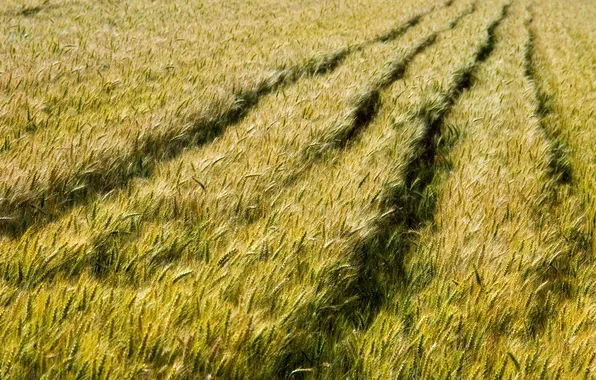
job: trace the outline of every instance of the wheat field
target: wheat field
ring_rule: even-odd
[[[596,90],[596,3],[589,0],[243,0],[4,0],[0,10],[0,379],[314,379],[596,379],[596,374]]]

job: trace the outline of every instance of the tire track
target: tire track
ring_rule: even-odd
[[[407,276],[403,268],[403,258],[417,240],[417,230],[431,219],[434,212],[434,201],[430,187],[433,179],[443,169],[437,157],[447,155],[451,146],[441,139],[443,122],[462,94],[474,84],[474,74],[494,50],[496,30],[507,16],[510,2],[502,7],[499,17],[490,24],[486,31],[486,38],[477,49],[472,63],[454,73],[450,88],[435,99],[412,111],[405,121],[419,124],[418,133],[408,149],[413,152],[391,185],[382,190],[380,215],[364,230],[369,231],[364,238],[357,236],[349,243],[345,254],[350,265],[343,265],[330,269],[330,273],[318,287],[328,291],[318,298],[325,300],[322,305],[314,305],[300,312],[295,324],[300,331],[318,326],[316,331],[310,331],[311,338],[304,341],[289,341],[286,353],[281,354],[278,366],[280,374],[288,372],[288,367],[298,368],[312,367],[315,362],[304,353],[317,351],[316,347],[324,340],[339,342],[338,331],[349,331],[353,329],[366,329],[374,319],[387,299],[391,289],[407,283]],[[355,366],[352,362],[339,364],[348,370]]]
[[[560,186],[548,173],[545,157],[548,148],[537,121],[530,83],[524,75],[525,47],[528,36],[525,29],[525,2],[514,2],[505,23],[498,29],[496,49],[478,73],[475,85],[463,96],[445,121],[445,125],[461,126],[463,137],[451,150],[448,158],[454,166],[433,180],[431,186],[439,194],[434,223],[427,223],[420,231],[422,235],[408,255],[405,266],[410,274],[405,289],[396,294],[361,340],[363,355],[361,374],[410,374],[403,376],[446,377],[455,373],[460,377],[470,377],[471,368],[485,368],[483,376],[504,371],[503,359],[511,361],[504,377],[516,376],[513,366],[528,360],[527,350],[508,351],[517,344],[534,344],[550,338],[550,331],[566,321],[565,305],[576,302],[567,296],[575,293],[576,280],[560,259],[577,255],[567,232],[574,228],[578,215],[572,199],[561,194],[562,207],[551,204],[551,188]],[[417,352],[408,348],[410,344],[419,344]],[[460,361],[452,361],[453,356],[466,358]],[[488,344],[490,350],[478,350]],[[390,359],[386,353],[396,353]],[[384,369],[374,371],[381,364]]]
[[[552,182],[546,188],[550,201],[547,207],[554,217],[551,223],[558,225],[568,245],[566,255],[559,255],[549,263],[541,261],[534,265],[530,270],[532,274],[536,278],[537,288],[534,301],[530,306],[528,322],[528,330],[533,335],[542,331],[548,319],[555,312],[551,298],[559,300],[570,297],[573,284],[570,279],[576,277],[575,270],[582,258],[588,257],[592,238],[591,234],[582,230],[584,223],[587,219],[582,205],[576,205],[576,194],[573,185],[573,169],[568,156],[569,149],[561,134],[559,127],[548,121],[551,114],[552,97],[548,95],[540,85],[538,78],[538,68],[534,60],[535,50],[535,33],[532,26],[533,18],[532,6],[528,6],[526,10],[528,16],[524,23],[527,35],[527,39],[524,49],[524,76],[531,85],[533,90],[534,116],[537,121],[544,140],[549,149],[545,160],[548,168],[547,173]],[[579,224],[567,229],[562,224],[566,213],[573,213]],[[543,214],[536,218],[542,222]],[[577,207],[566,205],[566,203],[572,204]]]
[[[51,4],[47,1],[45,1],[40,4],[35,6],[24,6],[19,9],[16,9],[12,11],[6,11],[3,15],[10,17],[21,17],[30,18],[34,17],[39,13],[45,10],[49,10],[56,9],[64,5],[64,4],[59,5]]]
[[[108,149],[99,153],[93,158],[94,162],[82,162],[72,171],[65,175],[55,174],[48,180],[40,181],[37,175],[33,175],[28,184],[19,189],[8,187],[0,197],[0,233],[15,238],[21,235],[32,226],[43,226],[79,204],[83,204],[97,194],[105,194],[117,189],[125,187],[132,178],[151,176],[157,163],[173,159],[181,154],[185,149],[210,143],[228,128],[238,123],[253,109],[257,106],[262,98],[305,77],[321,76],[331,73],[351,54],[373,44],[388,42],[398,38],[411,28],[417,25],[422,18],[440,9],[451,6],[452,1],[448,1],[441,6],[436,6],[420,12],[403,23],[380,35],[350,47],[317,57],[313,57],[304,64],[278,70],[273,74],[250,87],[237,91],[228,98],[215,101],[202,112],[191,115],[188,122],[181,128],[174,128],[159,132],[140,135],[129,150],[116,155]],[[97,167],[96,162],[100,162],[104,165]]]
[[[458,14],[450,21],[446,22],[446,26],[434,31],[426,33],[413,47],[409,48],[405,57],[389,62],[386,69],[366,88],[373,87],[374,91],[366,92],[365,100],[359,99],[357,104],[347,113],[350,120],[348,140],[343,140],[347,128],[340,130],[344,147],[373,120],[380,107],[380,95],[382,91],[398,80],[402,78],[409,64],[415,57],[434,44],[440,34],[456,27],[462,19],[476,11],[476,2]],[[246,207],[229,207],[229,219],[248,219],[247,223],[255,223],[258,218],[247,218],[251,208],[256,208],[255,204],[266,202],[262,199],[270,199],[270,196],[263,196],[264,190],[263,183],[274,183],[287,187],[307,174],[319,160],[312,160],[312,153],[307,151],[314,146],[321,147],[318,153],[320,159],[325,154],[339,148],[338,142],[337,131],[332,132],[333,140],[326,137],[323,141],[329,140],[328,144],[324,143],[313,144],[297,154],[293,163],[288,166],[298,169],[287,172],[282,172],[280,180],[267,180],[262,182],[255,182],[255,187],[245,187],[242,196]],[[94,270],[96,274],[105,274],[111,271],[113,252],[124,240],[128,240],[127,235],[121,236],[108,232],[97,237],[91,244],[93,255],[86,254],[93,258],[92,268],[104,268],[98,271]],[[279,175],[277,167],[268,174],[272,178]],[[268,186],[267,194],[273,194],[272,187]],[[358,130],[353,130],[355,125]]]
[[[32,286],[52,278],[60,273],[69,272],[68,276],[76,276],[86,269],[90,269],[93,274],[100,277],[110,274],[128,272],[118,260],[118,250],[122,248],[122,244],[136,240],[139,237],[131,233],[126,225],[130,222],[130,217],[114,217],[113,222],[109,227],[99,229],[99,233],[90,238],[89,244],[74,246],[68,250],[68,255],[53,256],[46,261],[39,261],[35,263],[23,264],[27,269],[22,276],[13,276],[16,271],[7,270],[6,273],[13,273],[4,277],[6,281]],[[394,72],[396,66],[402,67],[400,76],[406,68],[405,61],[409,62],[418,54],[435,42],[438,35],[457,26],[460,21],[475,10],[475,6],[471,4],[443,24],[423,33],[418,39],[421,43],[412,42],[416,45],[406,50],[406,59],[399,59],[388,65],[388,71],[384,71],[379,75],[374,75],[372,79],[373,83],[382,83],[387,86],[395,80]],[[244,208],[230,206],[227,211],[231,219],[245,212]],[[301,175],[307,172],[297,162],[295,166],[300,168],[296,173],[292,172],[289,176],[296,180]],[[262,194],[263,187],[243,191],[247,194]],[[181,238],[180,246],[188,244],[188,238]],[[149,216],[143,215],[144,223],[153,218]],[[283,182],[289,178],[286,174],[282,174]],[[167,251],[182,251],[182,249],[171,248]],[[276,168],[271,175],[276,175]],[[170,217],[175,218],[175,214]]]
[[[337,149],[341,149],[354,139],[374,120],[381,106],[380,97],[381,92],[397,81],[403,78],[407,68],[414,58],[436,43],[439,35],[456,27],[462,19],[476,11],[476,1],[470,5],[469,9],[457,16],[447,27],[432,33],[414,48],[405,56],[389,63],[387,70],[375,81],[357,95],[352,102],[351,109],[346,115],[341,123],[319,142],[307,147],[303,155],[310,159],[318,160],[328,152]]]
[[[279,68],[266,78],[256,83],[266,86],[278,84],[281,87],[293,83],[304,76],[310,76],[321,75],[325,73],[333,71],[344,59],[352,53],[356,52],[376,43],[385,43],[393,41],[402,35],[409,29],[417,25],[423,17],[442,8],[446,8],[452,5],[453,1],[447,1],[441,6],[435,6],[421,12],[413,16],[401,24],[380,34],[377,36],[345,48],[330,53],[314,56],[309,59],[304,63],[291,66],[287,68]],[[4,143],[0,148],[0,154],[11,149],[11,142],[15,139],[22,138],[23,135],[32,134],[45,127],[37,125],[41,123],[36,122],[34,115],[28,116],[26,125],[21,126],[18,138],[11,139],[5,138]],[[43,4],[39,6],[26,7],[21,10],[8,11],[6,14],[13,17],[34,17],[40,12],[58,8],[64,6],[64,4],[59,6],[48,4]],[[253,90],[239,90],[231,93],[232,99],[242,100],[246,94],[245,93]],[[253,89],[259,87],[256,84]],[[271,92],[277,90],[274,87]]]
[[[295,172],[285,173],[283,178],[279,182],[287,186],[300,178],[306,171],[311,170],[313,166],[332,157],[335,151],[344,149],[360,135],[377,116],[382,106],[381,101],[381,93],[397,81],[403,79],[406,71],[411,62],[428,48],[434,45],[441,34],[453,29],[466,17],[476,12],[478,0],[470,4],[469,8],[459,14],[443,28],[433,32],[424,38],[405,55],[387,63],[385,70],[380,74],[378,78],[360,90],[358,94],[353,97],[346,113],[336,127],[327,134],[322,136],[299,152],[296,157],[294,167],[298,168]]]
[[[357,268],[364,268],[359,281],[366,282],[370,278],[374,278],[379,258],[374,257],[377,248],[392,244],[391,240],[396,238],[393,231],[400,230],[404,239],[400,243],[402,256],[413,242],[408,231],[415,231],[431,219],[434,212],[434,204],[428,197],[428,189],[435,176],[441,169],[436,159],[439,155],[446,155],[450,149],[441,138],[444,120],[463,93],[474,84],[474,74],[479,66],[486,61],[494,49],[495,31],[507,16],[509,4],[502,7],[501,16],[491,24],[487,30],[487,38],[478,51],[473,63],[455,73],[453,77],[452,87],[446,92],[411,113],[407,121],[420,124],[419,134],[411,143],[410,149],[413,153],[404,166],[400,176],[404,183],[389,187],[382,192],[382,217],[375,221],[373,229],[375,233],[365,241],[355,243],[353,251],[358,253],[354,256]],[[376,309],[381,305],[375,305],[375,297],[368,297],[367,303]],[[395,252],[389,252],[393,257]]]

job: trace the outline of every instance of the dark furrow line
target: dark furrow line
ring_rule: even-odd
[[[373,44],[382,42],[386,43],[396,39],[408,30],[418,24],[421,19],[439,8],[440,7],[434,6],[414,16],[407,20],[402,24],[387,31],[375,37],[356,44],[352,46],[343,48],[331,53],[325,54],[321,56],[313,56],[303,64],[299,64],[286,68],[280,68],[276,70],[266,79],[261,82],[264,86],[271,86],[270,92],[274,91],[278,88],[292,84],[304,76],[309,76],[322,75],[332,71],[339,66],[344,59],[352,53],[359,51]],[[43,5],[45,6],[30,7],[18,12],[16,11],[10,13],[31,18],[44,9],[52,9],[58,7],[51,5]],[[26,126],[24,126],[18,138],[26,134],[33,134],[39,129],[33,121],[29,120]],[[234,91],[232,97],[241,103],[246,95],[244,90]],[[0,147],[0,153],[7,151],[11,149],[11,140],[5,138],[3,143]],[[449,7],[453,2],[447,1],[442,7]],[[33,122],[34,125],[29,125]]]
[[[360,51],[369,46],[379,43],[385,43],[394,41],[420,22],[424,17],[442,8],[446,8],[452,6],[453,0],[448,0],[441,6],[434,6],[413,16],[401,24],[375,37],[352,46],[341,49],[333,53],[328,54],[318,58],[317,57],[311,58],[305,66],[298,65],[288,69],[279,69],[273,76],[275,79],[280,74],[282,78],[280,85],[292,84],[301,77],[306,76],[311,76],[320,74],[324,74],[333,70],[348,56],[355,52]]]
[[[528,40],[524,48],[525,52],[525,57],[524,74],[533,87],[536,106],[535,109],[535,116],[538,121],[546,141],[549,147],[549,154],[547,159],[549,171],[549,175],[561,184],[571,184],[573,177],[573,170],[568,158],[568,154],[569,150],[564,140],[560,136],[560,130],[555,130],[547,126],[545,120],[551,113],[552,98],[541,88],[537,79],[537,69],[534,58],[535,42],[535,36],[531,24],[534,21],[531,15],[525,23],[529,36]],[[532,14],[530,6],[527,11]]]
[[[238,123],[253,109],[257,106],[262,98],[282,88],[293,84],[303,77],[323,76],[335,70],[349,55],[370,45],[394,40],[419,23],[421,18],[441,8],[435,6],[414,16],[402,24],[376,37],[353,46],[319,57],[312,58],[304,64],[282,69],[251,87],[237,91],[228,99],[213,102],[203,112],[192,115],[184,128],[173,128],[160,132],[138,135],[132,149],[116,155],[108,149],[77,165],[76,170],[69,175],[57,175],[41,186],[33,176],[28,194],[17,193],[0,195],[0,233],[16,239],[32,226],[41,227],[55,219],[75,206],[85,203],[94,196],[108,193],[126,186],[132,178],[148,177],[153,174],[156,164],[173,159],[181,154],[188,148],[208,144],[223,133],[229,127]],[[449,7],[452,1],[447,1],[441,7]]]
[[[384,33],[375,38],[368,42],[363,43],[366,44],[371,44],[381,42],[388,42],[394,40],[405,33],[409,29],[415,26],[419,23],[421,19],[430,14],[443,8],[447,8],[453,6],[453,0],[447,0],[440,6],[434,6],[425,11],[420,12],[419,14],[415,15],[403,24]]]
[[[573,225],[569,227],[562,226],[560,239],[565,239],[568,244],[565,255],[559,255],[554,259],[538,263],[527,268],[525,276],[534,277],[537,287],[532,302],[527,305],[528,315],[526,326],[528,335],[533,338],[538,334],[543,332],[550,316],[556,312],[562,300],[571,297],[573,293],[573,279],[579,263],[588,256],[591,246],[592,236],[578,225]],[[575,188],[571,185],[573,181],[573,171],[568,155],[569,150],[557,126],[548,124],[547,119],[552,112],[552,98],[541,88],[538,71],[535,59],[535,33],[532,27],[533,18],[531,5],[527,7],[529,17],[524,24],[528,35],[524,50],[524,75],[533,88],[535,109],[534,116],[537,120],[544,139],[549,149],[546,159],[547,165],[547,174],[554,181],[547,187],[550,202],[547,207],[553,208],[560,204],[562,196],[575,196]],[[540,226],[544,221],[543,215],[537,215],[537,222]],[[585,215],[582,210],[580,215],[585,221]],[[556,211],[553,217],[557,218]],[[555,219],[556,224],[561,222]]]
[[[381,106],[381,102],[380,95],[382,91],[396,81],[403,78],[406,69],[409,64],[416,56],[435,43],[437,38],[437,33],[433,33],[412,50],[408,55],[395,61],[391,62],[388,69],[381,78],[374,83],[368,85],[357,95],[352,99],[350,109],[337,127],[330,131],[328,135],[323,137],[320,141],[305,148],[301,155],[301,159],[317,162],[327,153],[338,148],[343,148],[374,120]]]
[[[345,146],[356,134],[373,120],[379,107],[380,92],[397,80],[402,78],[409,63],[419,54],[435,42],[439,33],[455,28],[464,17],[474,12],[476,8],[474,2],[469,9],[459,15],[455,19],[448,23],[448,27],[431,34],[409,52],[407,56],[398,60],[391,62],[388,70],[377,79],[372,86],[375,90],[366,92],[364,96],[355,101],[355,105],[349,113],[348,121],[340,127],[339,132],[337,130],[332,133],[332,138],[325,139],[325,143],[316,144],[320,148],[317,154],[321,155],[326,151]],[[72,256],[89,258],[81,261],[81,265],[77,265],[78,271],[71,271],[71,275],[76,275],[87,267],[91,267],[93,274],[101,277],[122,269],[118,262],[114,259],[118,256],[115,252],[118,244],[122,238],[118,232],[110,231],[96,237],[86,251]],[[297,179],[304,173],[306,169],[312,166],[314,160],[305,159],[304,155],[299,155],[298,159],[307,165],[296,165],[300,170],[286,174],[282,182],[286,185]],[[22,277],[29,279],[31,287],[40,281],[35,280],[36,276],[29,275]],[[44,274],[43,279],[47,278],[49,274]]]
[[[399,249],[388,252],[392,260],[399,258],[397,269],[400,275],[404,274],[402,269],[398,269],[401,265],[401,259],[412,243],[412,231],[419,230],[422,225],[431,220],[434,213],[434,203],[428,193],[429,187],[441,168],[436,159],[439,155],[445,155],[449,153],[451,146],[447,146],[441,137],[445,119],[461,95],[473,85],[475,73],[480,65],[485,62],[495,48],[495,30],[503,21],[507,15],[509,4],[503,6],[501,16],[491,24],[487,31],[487,38],[478,51],[473,63],[454,73],[452,85],[448,91],[413,111],[409,117],[411,122],[417,122],[421,126],[419,135],[412,141],[410,149],[413,153],[404,165],[399,177],[403,179],[403,183],[387,187],[381,195],[381,209],[385,211],[382,218],[375,222],[374,233],[366,241],[357,243],[354,250],[356,267],[364,269],[360,281],[366,282],[375,277],[381,263],[376,255],[380,248],[392,245],[392,240],[397,239]],[[367,303],[374,309],[378,308],[379,297],[369,297]],[[402,236],[393,236],[397,229]],[[383,260],[390,263],[389,256]],[[383,296],[377,291],[371,293]],[[356,292],[364,295],[368,292]]]
[[[435,7],[430,8],[430,9],[412,17],[402,25],[388,31],[369,41],[364,43],[363,46],[369,45],[373,43],[382,42],[389,42],[394,40],[405,33],[409,29],[414,26],[418,24],[423,17],[438,9]],[[444,7],[451,6],[451,2],[445,2]]]
[[[453,29],[467,16],[476,11],[476,2],[449,23],[447,27],[432,33],[403,57],[390,62],[388,69],[375,81],[357,95],[352,102],[351,108],[342,122],[318,143],[305,148],[305,155],[311,159],[321,157],[328,151],[344,148],[349,142],[353,140],[375,119],[381,106],[380,99],[380,93],[397,81],[403,78],[408,66],[416,57],[434,44],[440,34]]]
[[[60,264],[45,262],[41,265],[32,265],[20,275],[16,276],[17,271],[3,271],[12,274],[3,276],[5,281],[11,281],[29,287],[34,287],[38,284],[64,272],[63,268],[69,267],[69,276],[79,276],[81,271],[90,268],[92,273],[99,278],[128,270],[118,257],[118,245],[132,237],[128,234],[111,229],[96,236],[87,247],[78,247],[69,255],[71,259],[65,260]],[[343,146],[373,119],[374,115],[368,111],[374,107],[376,112],[381,91],[397,80],[402,78],[409,63],[419,54],[435,42],[439,33],[455,28],[462,19],[475,11],[475,2],[469,9],[456,16],[446,27],[438,31],[430,33],[421,43],[411,49],[406,56],[391,62],[388,69],[373,82],[374,91],[367,92],[363,100],[359,100],[349,113],[349,126],[343,126],[342,135],[335,131],[328,145],[319,145],[327,150],[339,147],[338,141],[344,141]],[[307,160],[299,154],[297,159],[306,162],[306,165],[295,165],[301,169],[286,175],[283,182],[287,185],[289,181],[296,180],[309,167],[313,164],[313,160]],[[175,255],[170,255],[170,261],[174,260]],[[51,270],[46,269],[49,264],[53,266]],[[171,250],[181,252],[180,248]],[[370,94],[375,94],[373,98]]]
[[[28,18],[36,16],[39,13],[44,10],[47,10],[59,8],[58,5],[51,4],[47,1],[45,1],[41,4],[36,6],[25,6],[19,10],[8,11],[4,12],[4,16],[15,17],[23,17]]]
[[[405,285],[408,280],[403,265],[405,255],[417,241],[417,231],[433,218],[435,202],[431,181],[442,171],[442,163],[437,158],[448,154],[453,144],[441,138],[445,118],[453,108],[460,96],[473,85],[475,71],[482,65],[495,49],[495,31],[507,16],[510,3],[503,6],[499,17],[486,30],[487,36],[476,52],[473,63],[454,73],[451,87],[435,100],[421,106],[409,115],[409,122],[420,123],[419,135],[412,141],[410,149],[413,153],[409,158],[394,183],[382,191],[380,216],[369,227],[370,232],[364,239],[354,238],[346,252],[351,266],[342,265],[329,270],[329,274],[318,287],[322,294],[305,310],[301,312],[294,322],[298,331],[279,358],[278,373],[286,375],[296,368],[316,367],[325,353],[339,348],[334,346],[341,341],[340,332],[367,328],[396,288]],[[338,357],[353,357],[334,364],[346,372],[358,370],[358,358],[345,352]]]
[[[41,282],[46,281],[61,273],[65,275],[64,268],[68,267],[68,277],[76,277],[83,271],[90,268],[93,274],[99,277],[103,277],[111,273],[123,271],[125,266],[118,258],[117,250],[118,244],[122,242],[122,238],[128,239],[130,235],[111,229],[96,236],[89,245],[77,247],[69,254],[69,259],[64,259],[59,263],[53,260],[50,267],[50,262],[43,261],[36,265],[32,263],[29,267],[23,270],[9,270],[10,263],[5,263],[6,267],[4,280],[21,286],[34,287]],[[402,76],[406,65],[403,60],[394,62],[391,66],[391,70],[376,81],[380,87],[386,87],[396,78],[394,73],[399,72]],[[417,52],[420,52],[436,40],[437,31],[427,38],[408,55],[407,61],[411,60]],[[471,6],[469,10],[456,17],[445,30],[455,27],[462,18],[474,11],[475,7]]]

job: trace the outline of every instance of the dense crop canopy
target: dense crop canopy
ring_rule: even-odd
[[[4,0],[0,6],[0,336],[0,378],[570,378],[593,377],[596,370],[596,273],[594,228],[596,224],[596,121],[596,47],[596,4],[590,1],[536,0],[248,0],[129,0],[118,2],[82,0]]]

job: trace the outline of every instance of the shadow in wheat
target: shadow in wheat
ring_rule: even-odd
[[[303,64],[277,70],[275,73],[249,87],[237,91],[230,96],[213,102],[200,112],[193,114],[185,125],[156,131],[150,131],[137,137],[131,148],[123,152],[114,152],[111,148],[99,152],[86,162],[78,162],[73,170],[52,176],[51,180],[41,183],[34,177],[25,195],[9,187],[0,198],[0,233],[15,238],[21,235],[30,227],[34,225],[40,227],[58,217],[73,207],[87,202],[96,195],[104,194],[126,186],[134,177],[147,177],[153,175],[155,164],[178,157],[186,148],[208,144],[224,133],[226,129],[238,123],[253,109],[257,107],[262,98],[282,88],[296,83],[300,78],[325,75],[335,70],[351,54],[373,44],[387,42],[398,38],[409,29],[417,25],[422,18],[441,8],[433,7],[415,15],[401,24],[378,36],[346,48],[326,54],[314,56]],[[449,7],[452,1],[447,1],[442,7]]]
[[[319,286],[320,293],[314,302],[298,312],[294,320],[296,331],[278,358],[277,371],[280,376],[298,375],[307,367],[309,371],[323,368],[322,360],[331,352],[342,349],[336,346],[342,337],[340,332],[367,328],[377,315],[381,307],[400,285],[406,285],[407,277],[403,267],[404,256],[417,240],[417,231],[434,216],[436,194],[432,184],[434,179],[445,167],[441,157],[447,156],[455,140],[442,138],[445,127],[444,120],[462,94],[473,85],[475,72],[494,50],[496,30],[507,16],[509,4],[502,7],[501,15],[487,28],[486,37],[477,50],[472,63],[454,73],[450,88],[433,99],[411,111],[405,122],[418,124],[418,132],[409,149],[412,153],[394,182],[382,191],[380,216],[369,226],[367,234],[362,238],[354,238],[345,254],[351,264],[332,268]],[[330,355],[339,358],[333,364],[339,372],[346,372],[353,368],[358,359],[352,354]]]

